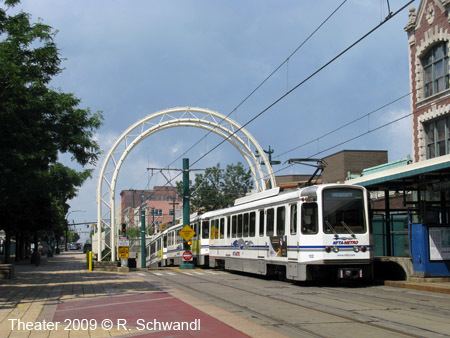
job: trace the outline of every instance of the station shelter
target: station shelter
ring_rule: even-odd
[[[360,185],[366,187],[370,193],[371,201],[371,213],[375,256],[377,260],[394,261],[404,268],[406,276],[429,277],[450,277],[450,154],[414,163],[408,160],[394,162],[366,169],[360,177],[346,181],[346,183]]]

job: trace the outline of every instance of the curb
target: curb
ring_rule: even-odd
[[[431,283],[415,283],[404,281],[396,281],[386,280],[388,281],[384,281],[384,285],[387,286],[403,288],[413,289],[417,290],[435,292],[439,293],[450,294],[450,284],[447,286],[431,285]]]

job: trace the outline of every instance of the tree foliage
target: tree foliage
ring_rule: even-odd
[[[101,115],[79,107],[80,100],[72,94],[53,89],[50,85],[51,80],[62,71],[60,54],[54,41],[55,31],[49,26],[41,22],[33,23],[29,14],[14,9],[14,14],[9,14],[20,1],[14,0],[4,0],[0,5],[0,133],[2,140],[0,144],[0,196],[0,213],[3,217],[0,221],[0,228],[17,231],[32,232],[39,230],[53,230],[60,231],[65,225],[65,215],[68,209],[67,200],[75,196],[78,188],[90,174],[89,170],[76,171],[57,161],[62,154],[70,154],[74,162],[82,166],[95,163],[99,155],[99,145],[93,140],[94,133],[101,124]]]
[[[194,183],[190,182],[191,201],[191,212],[208,211],[227,207],[232,205],[235,199],[246,195],[253,187],[252,176],[250,170],[246,170],[241,163],[234,165],[227,165],[226,169],[222,170],[218,164],[214,167],[207,168],[203,174],[195,174]],[[182,182],[177,182],[178,193],[182,196]]]

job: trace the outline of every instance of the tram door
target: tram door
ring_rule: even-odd
[[[265,234],[265,211],[264,209],[260,209],[259,211],[258,209],[258,234],[256,234],[258,249],[258,259],[264,259],[266,258],[267,250],[267,244]]]
[[[288,205],[288,213],[286,234],[287,236],[287,254],[288,260],[298,260],[299,244],[299,238],[298,234],[299,230],[299,208],[297,203],[293,203]]]

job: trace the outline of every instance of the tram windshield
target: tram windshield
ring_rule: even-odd
[[[323,190],[323,227],[324,233],[331,234],[349,234],[349,235],[365,233],[366,231],[364,212],[364,202],[363,191],[359,189],[343,188],[331,188]]]

